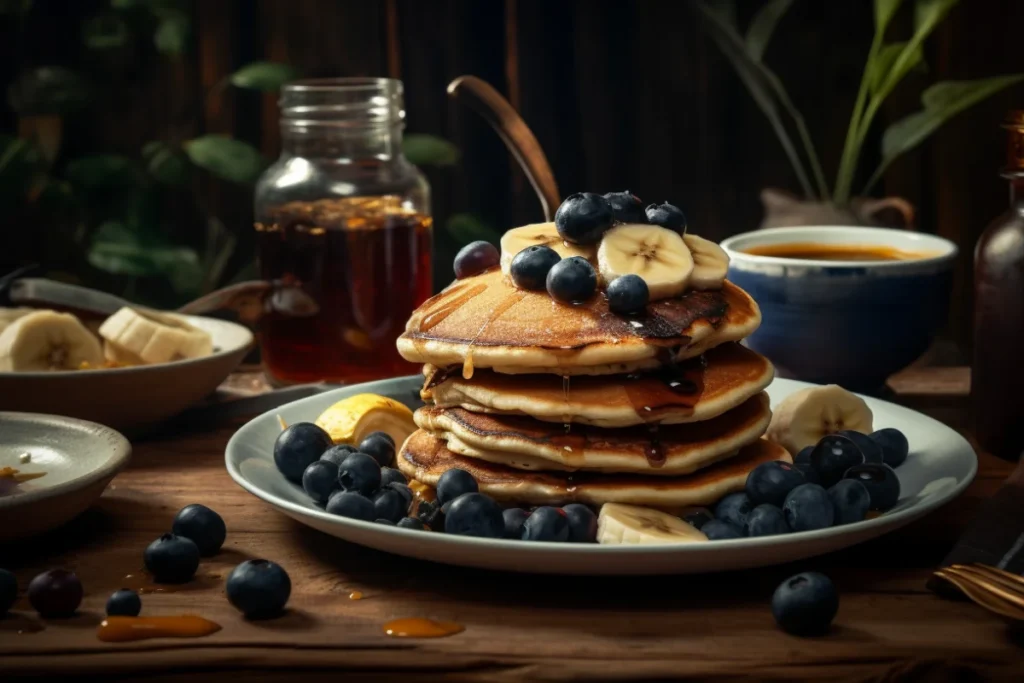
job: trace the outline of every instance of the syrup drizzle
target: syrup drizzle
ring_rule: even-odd
[[[635,412],[644,422],[651,423],[659,422],[668,414],[692,414],[693,410],[704,390],[704,378],[706,363],[704,356],[680,364],[670,365],[653,372],[628,374],[623,386],[627,396]]]
[[[363,592],[359,591],[352,591],[348,596],[350,600],[360,600],[364,598]]]
[[[203,637],[221,630],[220,625],[202,617],[190,615],[181,616],[143,617],[111,616],[103,620],[96,631],[98,639],[105,642],[128,642],[162,637],[189,638]]]
[[[393,637],[406,638],[434,638],[450,636],[464,631],[465,627],[460,624],[452,622],[443,622],[422,618],[403,618],[390,621],[384,624],[383,629],[385,634]]]
[[[427,332],[439,324],[470,300],[488,289],[486,284],[479,283],[467,289],[468,283],[463,283],[452,289],[437,295],[442,298],[439,304],[425,313],[420,326],[421,332]],[[448,298],[460,291],[462,293],[452,298]]]
[[[490,325],[497,320],[515,305],[525,298],[526,293],[521,291],[515,291],[509,295],[491,311],[467,346],[466,355],[462,372],[463,378],[468,380],[471,379],[474,373],[474,366],[472,352],[472,348]],[[486,288],[485,284],[478,286]]]

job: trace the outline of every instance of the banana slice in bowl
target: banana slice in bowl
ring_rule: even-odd
[[[57,370],[79,370],[83,365],[96,366],[103,363],[103,354],[99,342],[92,334],[74,315],[48,310],[39,310],[19,317],[0,333],[0,371],[17,372],[33,372]]]
[[[683,293],[687,287],[694,268],[694,260],[689,248],[678,233],[659,226],[635,224],[623,224],[609,230],[602,238],[597,254],[598,268],[606,286],[619,277],[629,274],[638,275],[646,282],[651,300],[669,298]]]
[[[212,339],[208,333],[193,326],[180,317],[170,314],[128,307],[124,307],[108,318],[99,328],[99,333],[107,343],[106,357],[110,360],[136,365],[162,363],[178,360],[196,358],[208,355],[213,351]]]

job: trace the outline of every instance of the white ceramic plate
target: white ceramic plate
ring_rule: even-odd
[[[902,496],[896,508],[875,519],[829,529],[768,537],[661,546],[612,546],[477,539],[391,527],[333,516],[313,505],[300,487],[285,480],[272,461],[273,442],[280,431],[277,414],[289,423],[314,420],[323,409],[349,395],[366,392],[388,395],[414,408],[421,404],[417,394],[423,378],[417,376],[357,385],[296,401],[253,419],[232,436],[226,451],[226,467],[237,484],[299,522],[345,540],[401,555],[457,565],[514,571],[582,575],[627,575],[691,573],[738,569],[782,563],[838,550],[878,536],[917,519],[957,496],[974,478],[978,464],[973,449],[959,434],[933,419],[906,408],[864,396],[874,414],[876,428],[897,427],[907,435],[912,449],[907,461],[898,470]],[[768,389],[773,404],[810,384],[777,378]]]
[[[127,464],[131,454],[131,446],[124,436],[110,428],[87,421],[51,415],[10,412],[0,412],[0,467],[11,467],[23,473],[46,473],[42,477],[14,485],[9,481],[0,479],[0,541],[27,537],[56,527],[72,519],[91,505],[102,493],[112,478]],[[29,462],[21,463],[18,457],[25,452],[31,456]]]
[[[197,316],[184,316],[189,323],[211,334],[215,353],[205,357],[162,364],[122,368],[55,372],[0,372],[0,410],[34,412],[63,415],[97,422],[127,432],[137,432],[173,416],[213,392],[237,366],[253,343],[253,336],[248,329],[235,323]]]

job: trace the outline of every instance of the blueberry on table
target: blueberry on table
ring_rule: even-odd
[[[879,443],[873,439],[868,435],[852,430],[840,430],[837,434],[848,438],[854,442],[861,451],[864,456],[864,462],[871,463],[883,463],[883,451]]]
[[[773,594],[771,605],[773,615],[780,628],[793,635],[806,636],[822,635],[827,632],[838,610],[839,600],[835,586],[827,576],[817,572],[805,572],[789,578],[782,582]]]
[[[81,582],[75,573],[67,570],[59,569],[53,569],[42,573],[33,578],[28,587],[27,593],[31,606],[44,618],[60,618],[73,616],[80,605],[83,595],[83,590]]]
[[[484,494],[476,493],[465,493],[454,500],[445,516],[444,528],[446,533],[460,535],[490,538],[503,538],[505,528],[501,507],[492,499]]]
[[[856,443],[847,437],[837,434],[833,434],[824,437],[819,441],[811,455],[811,464],[818,474],[821,486],[830,487],[839,481],[850,467],[864,462],[864,455]]]
[[[870,506],[870,496],[866,487],[860,482],[854,479],[843,479],[830,488],[828,492],[834,506],[834,525],[840,525],[863,521]]]
[[[381,487],[385,487],[389,486],[393,483],[396,483],[404,485],[408,485],[408,479],[399,470],[389,467],[381,467]]]
[[[869,436],[882,448],[883,463],[893,468],[899,467],[907,458],[909,451],[909,443],[906,436],[899,430],[895,428],[884,428],[874,432]]]
[[[457,280],[476,275],[499,265],[500,259],[500,251],[492,244],[483,240],[472,242],[461,248],[454,259],[454,272]]]
[[[606,292],[609,308],[614,313],[621,315],[627,315],[642,312],[647,305],[650,297],[648,285],[641,277],[635,274],[628,274],[617,278],[608,285]]]
[[[510,265],[509,274],[514,284],[519,288],[534,291],[541,291],[546,289],[546,279],[551,269],[561,260],[561,256],[548,246],[540,245],[532,245],[520,251],[513,259]]]
[[[622,192],[612,192],[602,195],[611,208],[614,221],[620,223],[647,223],[647,217],[642,203],[640,199],[627,190]]]
[[[321,459],[310,464],[305,471],[302,478],[302,485],[304,490],[315,503],[322,505],[326,504],[330,496],[339,486],[338,480],[339,470],[338,466],[330,460]]]
[[[206,506],[199,504],[191,504],[179,510],[172,523],[171,533],[191,540],[198,546],[201,556],[212,556],[220,550],[226,538],[226,525],[218,513]]]
[[[361,452],[355,452],[346,458],[338,469],[338,483],[343,490],[356,492],[368,495],[380,488],[381,480],[381,468],[376,459],[369,455]]]
[[[816,446],[807,446],[799,451],[799,453],[793,458],[793,466],[802,472],[807,482],[819,484],[821,483],[819,474],[812,464],[811,456]]]
[[[773,504],[763,503],[754,508],[747,517],[746,536],[751,537],[785,534],[791,531],[782,509]]]
[[[565,542],[569,537],[569,523],[566,513],[561,509],[549,506],[543,506],[535,509],[526,520],[524,524],[521,539],[530,541]]]
[[[394,461],[395,453],[395,444],[393,438],[385,432],[379,431],[370,434],[361,441],[358,448],[359,452],[367,454],[373,457],[377,462],[380,467],[388,466]]]
[[[317,460],[332,446],[332,440],[328,433],[314,423],[300,422],[286,428],[277,437],[274,447],[274,461],[280,472],[290,481],[300,484],[303,473],[308,465]]]
[[[374,503],[368,498],[360,493],[353,491],[336,491],[328,500],[326,507],[328,513],[344,517],[366,521],[372,521],[377,518]]]
[[[418,530],[427,530],[426,525],[419,519],[412,517],[404,517],[398,521],[397,526],[399,527]]]
[[[375,494],[373,500],[375,515],[378,519],[383,518],[393,523],[397,523],[401,519],[406,516],[408,506],[404,497],[398,491],[388,488],[383,488]]]
[[[521,508],[508,508],[503,511],[503,517],[505,528],[504,538],[520,540],[523,533],[523,527],[527,518],[529,517],[529,513]]]
[[[870,509],[884,512],[895,506],[899,499],[900,493],[900,483],[898,477],[893,469],[885,464],[866,463],[852,467],[845,473],[844,478],[860,482],[866,488],[870,498]]]
[[[468,471],[457,468],[452,468],[443,473],[439,478],[436,488],[436,499],[439,504],[443,505],[466,493],[474,493],[479,491],[477,482]]]
[[[705,508],[699,508],[688,511],[682,515],[682,519],[693,526],[698,530],[702,530],[703,526],[714,518],[713,514]]]
[[[566,241],[577,244],[594,244],[600,241],[602,235],[613,225],[613,209],[606,198],[594,193],[585,192],[570,194],[557,209],[554,218],[556,228],[560,236]]]
[[[766,503],[777,507],[782,505],[787,494],[794,488],[806,482],[806,478],[800,470],[789,463],[782,461],[773,461],[760,464],[748,475],[745,486],[745,491],[750,500],[756,505]]]
[[[328,461],[333,463],[338,466],[351,454],[357,452],[356,448],[350,445],[344,444],[339,444],[330,448],[321,455],[320,460]]]
[[[724,497],[718,502],[714,509],[714,514],[717,519],[728,522],[740,530],[745,529],[747,518],[754,505],[745,492],[735,492]]]
[[[282,612],[290,596],[291,588],[290,578],[284,569],[274,562],[262,559],[244,561],[235,568],[228,577],[226,587],[227,596],[230,603],[248,618],[253,619],[272,617]]]
[[[199,565],[200,559],[200,552],[198,547],[191,539],[173,534],[167,533],[152,542],[144,551],[144,564],[157,583],[184,583],[192,579]]]
[[[590,262],[578,255],[561,260],[551,268],[546,279],[546,287],[549,294],[554,299],[563,303],[578,303],[590,299],[596,291],[597,285],[597,274]]]
[[[720,519],[712,519],[704,524],[701,528],[701,532],[705,534],[709,540],[723,540],[743,538],[744,533],[742,529],[731,523]]]
[[[126,616],[133,617],[138,616],[141,611],[142,603],[139,595],[134,591],[127,589],[121,589],[114,592],[108,599],[105,607],[107,616]]]
[[[834,521],[834,511],[832,502],[827,491],[820,485],[807,483],[794,488],[786,497],[783,507],[786,522],[793,531],[807,531],[831,527]]]
[[[647,206],[645,211],[647,219],[647,222],[672,230],[681,234],[685,234],[687,226],[686,217],[682,210],[676,206],[666,202],[661,204],[651,204]]]
[[[0,569],[0,617],[8,612],[16,600],[17,596],[17,581],[15,575],[11,572],[5,569]]]
[[[580,543],[589,543],[596,542],[597,530],[597,515],[588,506],[577,503],[567,504],[562,508],[569,522],[569,542]]]

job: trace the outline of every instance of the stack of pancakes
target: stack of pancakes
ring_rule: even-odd
[[[432,486],[448,468],[464,468],[476,478],[481,491],[504,503],[526,505],[627,503],[669,509],[710,504],[731,491],[742,489],[748,473],[762,461],[791,459],[784,449],[761,438],[772,416],[764,389],[774,377],[771,363],[738,343],[760,325],[759,307],[744,291],[726,281],[719,291],[689,291],[677,297],[651,302],[642,315],[624,316],[610,312],[603,293],[580,305],[564,305],[546,294],[517,289],[499,269],[457,281],[415,311],[397,345],[403,358],[424,364],[423,407],[414,413],[418,428],[404,444],[398,457],[399,468],[408,476]]]

